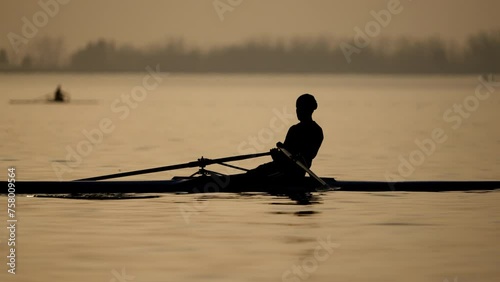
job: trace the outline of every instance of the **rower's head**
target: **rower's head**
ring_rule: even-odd
[[[318,106],[316,101],[313,95],[309,94],[306,93],[298,97],[298,98],[296,102],[296,110],[297,118],[301,121],[313,120],[312,119],[312,115],[314,111],[315,110],[316,110]]]

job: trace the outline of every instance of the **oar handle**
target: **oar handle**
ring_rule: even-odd
[[[284,145],[280,142],[279,141],[276,145],[283,154],[285,155],[292,161],[300,167],[312,177],[316,179],[324,188],[328,188],[329,186],[326,182],[319,177],[302,163],[298,160],[296,160],[290,152],[284,148]]]

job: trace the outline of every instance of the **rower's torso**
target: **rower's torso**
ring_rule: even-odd
[[[301,122],[291,127],[288,132],[284,143],[285,147],[293,154],[299,154],[303,157],[306,162],[307,167],[311,167],[312,161],[316,156],[324,138],[323,132],[322,128],[314,121],[312,120],[305,122]]]

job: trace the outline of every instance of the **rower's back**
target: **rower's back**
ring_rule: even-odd
[[[324,137],[322,129],[313,119],[309,121],[303,121],[291,127],[288,132],[284,143],[284,147],[288,149],[292,154],[300,156],[302,162],[309,168],[311,167],[312,161],[316,156],[323,141]]]
[[[324,138],[323,131],[321,127],[312,119],[312,114],[317,108],[317,103],[314,97],[310,94],[303,94],[297,99],[296,108],[297,117],[300,121],[298,124],[291,126],[287,134],[283,145],[292,155],[310,169],[313,160],[316,156]],[[294,174],[299,172],[294,168]],[[300,175],[306,172],[300,171]]]

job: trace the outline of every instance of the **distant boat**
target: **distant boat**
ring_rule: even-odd
[[[93,99],[73,99],[61,100],[63,101],[47,98],[45,99],[12,99],[10,100],[10,104],[14,104],[18,105],[25,104],[73,104],[86,105],[97,104],[97,100]]]

